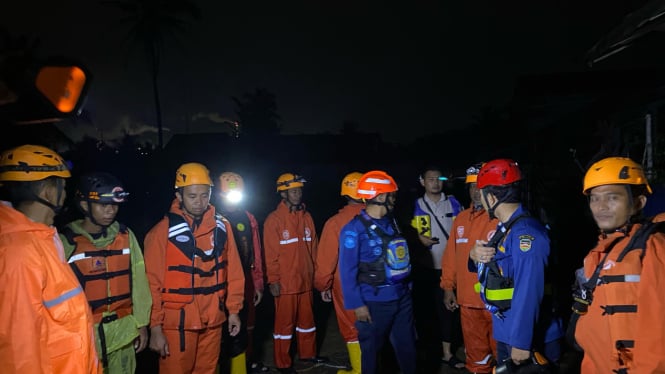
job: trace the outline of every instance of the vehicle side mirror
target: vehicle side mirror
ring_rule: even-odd
[[[67,66],[49,66],[48,65],[40,68],[35,79],[35,86],[40,93],[52,104],[53,108],[64,115],[71,114],[79,114],[81,108],[84,101],[88,85],[88,77],[84,70],[80,67],[75,65]]]

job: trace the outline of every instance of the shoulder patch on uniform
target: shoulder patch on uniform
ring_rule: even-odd
[[[355,232],[351,231],[346,231],[344,236],[343,243],[345,248],[350,248],[348,249],[355,248],[357,245],[357,235]]]
[[[530,250],[532,246],[532,243],[534,239],[534,237],[530,235],[521,235],[517,238],[519,239],[519,247],[522,252],[526,252]]]

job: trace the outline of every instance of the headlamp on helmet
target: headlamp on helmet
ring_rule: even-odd
[[[276,182],[277,192],[284,191],[294,188],[303,187],[305,182],[307,182],[305,178],[299,175],[292,173],[285,173],[280,175]]]
[[[243,199],[243,195],[244,183],[243,178],[238,174],[234,172],[225,172],[220,175],[219,180],[219,188],[220,194],[226,201],[230,203],[235,204],[239,203]]]
[[[124,190],[120,181],[115,177],[108,173],[94,172],[82,176],[76,193],[76,198],[80,200],[102,204],[119,204],[125,202],[130,194]]]
[[[477,181],[478,174],[480,171],[481,166],[482,168],[482,164],[476,164],[466,169],[466,174],[465,183],[469,184],[470,183],[476,183]]]

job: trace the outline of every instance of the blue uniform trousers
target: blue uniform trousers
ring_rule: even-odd
[[[364,374],[373,374],[377,372],[377,357],[388,335],[402,373],[407,374],[416,374],[416,344],[412,302],[410,293],[406,293],[397,300],[383,302],[371,301],[366,302],[373,323],[356,321],[355,325],[358,331],[358,335],[361,351],[361,369]]]

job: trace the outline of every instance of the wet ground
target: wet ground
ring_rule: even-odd
[[[345,343],[340,334],[332,305],[316,300],[315,305],[315,314],[317,321],[317,336],[319,351],[319,355],[327,357],[331,361],[327,364],[314,364],[299,362],[296,355],[294,359],[294,367],[299,373],[322,374],[335,374],[339,368],[345,368],[348,363],[348,356]],[[272,330],[273,302],[269,297],[261,303],[256,328],[257,352],[263,363],[271,369],[270,373],[279,373],[274,365],[272,351]],[[418,358],[419,374],[461,374],[468,373],[464,370],[455,369],[441,363],[440,358],[440,344],[420,341],[418,351]],[[400,374],[399,368],[394,358],[391,345],[387,343],[379,363],[380,367],[379,374]],[[578,374],[580,355],[572,352],[565,352],[561,363],[560,374]],[[140,353],[137,373],[157,373],[156,366],[156,356],[150,352]],[[464,352],[461,347],[457,352],[457,358],[464,360]]]

